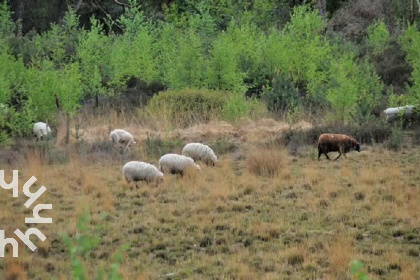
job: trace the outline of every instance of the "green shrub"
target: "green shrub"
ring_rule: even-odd
[[[406,55],[406,60],[413,70],[410,79],[410,83],[406,85],[408,93],[406,96],[405,101],[412,105],[420,105],[420,33],[415,25],[410,25],[404,32],[400,38],[401,48],[405,51]]]
[[[294,106],[300,103],[299,93],[293,82],[284,75],[278,73],[274,78],[272,82],[272,87],[264,91],[262,95],[262,99],[265,103],[268,109],[269,110],[276,113],[286,112],[290,106]]]
[[[399,151],[401,149],[403,141],[403,131],[402,126],[401,126],[397,124],[392,127],[392,129],[391,134],[388,143],[388,148],[395,151]]]
[[[196,122],[207,122],[221,115],[223,108],[229,97],[228,93],[221,91],[215,91],[200,89],[185,89],[181,90],[161,92],[153,97],[148,105],[150,112],[157,116],[166,112],[170,116],[167,116],[173,125],[176,126],[185,127]]]
[[[355,279],[360,280],[369,280],[369,278],[364,268],[364,263],[358,260],[354,260],[349,264],[351,272]]]
[[[261,101],[256,98],[250,98],[252,99],[247,99],[248,113],[249,118],[252,120],[260,119],[268,116],[268,111],[267,107],[265,103]]]
[[[238,149],[238,145],[232,142],[230,142],[226,139],[218,139],[218,140],[208,143],[208,145],[212,148],[216,155],[221,155],[234,152]]]
[[[377,20],[369,26],[367,31],[368,31],[367,43],[368,45],[371,49],[373,53],[374,54],[378,54],[384,51],[386,48],[389,41],[390,34],[383,20]]]
[[[164,140],[163,140],[159,137],[151,137],[148,132],[147,135],[147,139],[145,143],[146,151],[148,156],[154,158],[158,158],[164,154],[172,152],[175,148],[180,148],[184,145],[181,140],[174,141]]]
[[[247,117],[249,112],[249,104],[244,96],[240,93],[233,93],[235,94],[231,95],[229,99],[225,105],[223,109],[223,117],[228,121],[233,122],[238,121]]]

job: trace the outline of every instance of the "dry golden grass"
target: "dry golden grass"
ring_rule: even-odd
[[[12,260],[8,261],[5,268],[4,279],[7,280],[26,280],[27,278],[25,269],[23,268],[21,263],[19,261],[15,260]]]
[[[280,173],[282,168],[285,166],[287,157],[286,151],[284,149],[274,148],[253,148],[246,154],[246,162],[247,170],[251,173],[258,176],[273,177],[278,176]]]
[[[89,252],[84,259],[88,275],[93,277],[100,266],[109,267],[113,255],[124,243],[130,243],[130,248],[124,255],[124,262],[119,272],[127,279],[352,279],[348,263],[356,258],[365,262],[370,279],[416,279],[419,274],[420,210],[420,182],[417,170],[420,163],[420,148],[414,148],[406,154],[386,151],[378,153],[375,146],[360,153],[351,153],[335,162],[324,160],[318,162],[312,155],[311,148],[307,149],[308,153],[297,157],[290,156],[283,147],[267,145],[267,139],[251,138],[244,127],[234,127],[224,123],[211,123],[168,132],[156,131],[159,135],[167,135],[168,142],[183,139],[202,141],[219,137],[240,144],[238,153],[242,155],[224,154],[216,167],[201,165],[202,172],[190,171],[182,177],[178,175],[165,175],[165,180],[159,185],[139,183],[138,187],[123,180],[121,169],[126,160],[141,160],[156,163],[159,157],[149,156],[144,142],[132,147],[131,153],[89,157],[70,149],[63,149],[61,153],[69,153],[67,161],[50,165],[42,151],[28,147],[23,161],[16,165],[3,167],[9,181],[11,169],[19,169],[19,187],[34,174],[38,179],[33,191],[43,185],[48,188],[39,201],[53,204],[53,210],[42,211],[40,216],[53,218],[53,224],[44,224],[37,227],[48,237],[45,242],[36,241],[38,249],[32,253],[21,244],[18,262],[9,257],[0,263],[0,279],[67,279],[71,273],[71,263],[68,251],[60,235],[65,234],[74,237],[77,231],[77,217],[87,209],[92,213],[91,227],[96,230],[101,245]],[[6,230],[6,236],[11,237],[16,228],[25,229],[24,220],[29,212],[22,207],[25,200],[21,188],[18,199],[11,199],[11,191],[0,189],[3,193],[0,197],[0,228]],[[87,142],[106,141],[111,126],[131,127],[139,138],[149,128],[135,125],[136,119],[123,115],[110,115],[109,120],[89,118],[84,125]],[[278,132],[261,127],[267,137]],[[258,124],[272,126],[272,121],[260,120]]]

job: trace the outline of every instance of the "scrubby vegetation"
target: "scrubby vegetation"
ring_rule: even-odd
[[[138,158],[156,164],[160,154],[151,154],[145,142],[135,147],[126,155],[101,150],[85,142],[69,151],[51,147],[46,158],[39,149],[28,149],[24,152],[17,151],[10,163],[1,163],[7,171],[19,165],[19,177],[23,180],[35,174],[40,185],[48,187],[42,202],[53,204],[53,210],[44,211],[43,216],[53,217],[53,223],[39,226],[48,239],[42,243],[35,239],[38,249],[34,252],[22,248],[16,261],[9,257],[0,262],[0,273],[7,279],[31,279],[67,278],[72,275],[81,279],[91,279],[105,275],[110,279],[154,279],[158,278],[191,279],[231,278],[236,279],[277,279],[287,277],[291,279],[351,279],[352,275],[362,275],[360,269],[349,267],[352,259],[365,262],[364,273],[371,279],[415,279],[419,272],[418,255],[419,230],[419,180],[417,171],[420,150],[406,141],[401,151],[392,151],[381,145],[370,146],[360,153],[348,153],[347,158],[334,162],[316,160],[316,149],[310,145],[301,145],[299,154],[293,156],[280,144],[276,145],[275,132],[263,142],[236,142],[235,137],[221,139],[222,135],[214,135],[206,140],[217,144],[220,161],[216,167],[202,166],[203,173],[184,176],[168,175],[160,186],[142,184],[137,188],[124,182],[121,172],[122,165],[129,160]],[[3,206],[0,219],[9,237],[14,229],[23,226],[26,213],[22,208],[23,196],[10,200],[10,191],[3,190],[0,201]],[[167,135],[164,143],[174,151],[182,149],[177,139],[189,142],[188,130],[182,130],[180,135]],[[213,123],[200,131],[218,129]],[[69,152],[70,156],[62,161],[59,156]],[[260,134],[269,129],[259,124]],[[85,216],[87,206],[92,215]],[[6,172],[6,177],[10,178],[12,172]],[[243,131],[238,137],[246,137]]]
[[[0,101],[2,108],[0,116],[1,144],[9,144],[13,138],[29,135],[33,121],[44,121],[56,126],[77,115],[81,107],[91,110],[103,104],[120,104],[119,108],[132,109],[134,104],[139,105],[142,117],[151,112],[156,114],[161,105],[173,127],[173,120],[183,127],[199,122],[214,119],[236,122],[263,114],[286,119],[323,112],[322,121],[360,126],[370,123],[386,105],[419,105],[417,65],[420,36],[415,24],[416,16],[411,14],[411,24],[406,24],[404,15],[392,0],[378,0],[369,8],[363,0],[353,3],[342,1],[335,5],[290,5],[285,1],[263,0],[242,5],[215,1],[188,2],[182,5],[175,1],[158,7],[151,3],[140,5],[133,0],[121,5],[125,8],[112,14],[107,12],[108,6],[100,7],[107,18],[91,16],[88,22],[80,13],[85,7],[79,4],[62,11],[62,19],[48,28],[22,32],[24,22],[15,20],[7,1],[2,2],[0,10],[0,59],[2,63]],[[342,21],[346,17],[355,16],[356,11],[371,13],[358,27]],[[383,61],[388,59],[406,68],[402,71],[384,69]],[[388,5],[389,11],[371,9],[381,4]],[[345,33],[346,28],[352,28],[353,33]],[[283,20],[272,15],[283,14]],[[175,115],[174,108],[180,108]]]
[[[71,276],[75,279],[350,279],[415,279],[419,272],[419,179],[416,171],[419,163],[419,120],[386,124],[380,113],[388,106],[420,105],[420,33],[416,2],[391,0],[319,1],[258,0],[254,1],[209,0],[193,1],[74,1],[52,0],[34,7],[11,0],[0,3],[0,164],[5,171],[19,169],[21,179],[35,175],[48,190],[44,203],[53,203],[53,224],[40,227],[47,237],[34,253],[22,248],[18,260],[7,257],[0,264],[0,279],[61,279]],[[179,152],[187,142],[204,142],[213,148],[221,162],[214,168],[204,166],[201,175],[187,174],[183,178],[168,175],[159,187],[143,184],[138,189],[123,182],[121,168],[129,159],[155,163],[164,153]],[[321,133],[342,133],[350,135],[363,144],[362,152],[336,162],[316,161],[316,141]],[[21,209],[23,197],[12,201],[7,195],[0,195],[0,227],[11,237],[15,228],[22,226],[27,210]],[[125,153],[113,148],[109,141],[109,131],[123,127],[134,135],[138,143]],[[39,143],[31,139],[33,122],[47,122],[53,130],[53,138]]]

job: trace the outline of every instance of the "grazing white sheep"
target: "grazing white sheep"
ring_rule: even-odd
[[[190,143],[186,145],[185,145],[183,149],[182,150],[182,155],[190,157],[195,161],[199,161],[200,160],[204,162],[208,165],[210,164],[214,166],[217,162],[218,161],[217,157],[213,151],[210,147],[204,144],[198,143]]]
[[[128,132],[122,129],[114,129],[110,134],[110,139],[111,141],[114,145],[120,143],[125,144],[126,146],[124,150],[124,151],[128,149],[132,144],[136,144],[137,143],[131,133]]]
[[[173,174],[181,174],[181,176],[183,176],[186,169],[192,167],[196,169],[201,171],[201,168],[196,164],[195,164],[193,159],[189,157],[181,155],[175,154],[165,154],[160,158],[159,163],[159,168],[162,172],[166,172],[168,171]]]
[[[411,105],[409,105],[405,106],[392,108],[387,108],[387,109],[383,111],[386,117],[386,122],[388,122],[389,123],[399,119],[402,117],[404,119],[409,119],[414,116],[415,112],[414,111],[415,107]]]
[[[126,163],[123,167],[123,175],[127,182],[127,183],[134,182],[142,181],[151,182],[155,181],[157,183],[163,181],[163,173],[158,170],[155,166],[148,163],[136,161],[131,161]]]
[[[51,130],[49,126],[46,123],[42,122],[38,122],[34,124],[33,128],[33,132],[37,138],[37,142],[39,140],[44,140],[42,139],[51,135]]]

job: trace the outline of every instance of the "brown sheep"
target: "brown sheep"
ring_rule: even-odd
[[[318,160],[320,160],[320,157],[323,153],[329,161],[330,159],[327,154],[330,152],[338,152],[339,154],[335,160],[337,160],[343,153],[346,158],[345,154],[353,150],[360,152],[360,144],[354,139],[346,135],[342,134],[321,134],[318,140]]]

